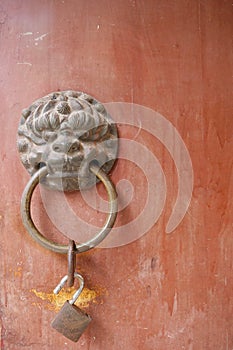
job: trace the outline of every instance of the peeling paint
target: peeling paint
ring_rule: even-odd
[[[32,63],[28,62],[17,62],[17,65],[27,65],[32,66]]]
[[[174,315],[177,311],[178,306],[177,297],[177,292],[175,292],[173,304],[172,315]]]
[[[23,35],[21,36],[26,36],[31,35],[34,33],[32,32],[24,32],[19,34]]]
[[[46,34],[43,34],[40,36],[34,39],[36,41],[42,41],[48,34],[49,33],[44,33]]]
[[[64,288],[57,296],[53,293],[48,293],[40,291],[38,291],[35,289],[31,289],[30,292],[34,293],[38,298],[49,303],[48,305],[48,309],[58,311],[62,307],[66,300],[70,300],[76,290],[74,287],[70,287],[72,288]],[[104,289],[100,288],[93,290],[86,288],[84,288],[81,294],[75,304],[76,305],[84,308],[89,306],[89,303],[97,303],[96,299],[107,292]],[[41,304],[39,303],[33,303],[33,305],[38,307],[40,305],[41,307]]]

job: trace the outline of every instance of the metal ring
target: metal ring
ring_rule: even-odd
[[[23,223],[25,227],[34,240],[44,247],[52,251],[63,254],[68,254],[69,245],[62,245],[54,242],[48,239],[42,235],[36,227],[32,219],[31,214],[31,200],[34,190],[38,184],[40,179],[48,175],[48,171],[46,165],[37,171],[31,178],[26,186],[22,195],[21,206],[21,215]],[[117,203],[117,195],[115,187],[110,179],[104,171],[100,169],[98,165],[92,164],[90,167],[90,169],[98,178],[104,185],[106,189],[108,194],[109,206],[109,213],[104,225],[100,231],[91,239],[84,243],[76,244],[76,249],[77,253],[85,252],[93,248],[102,242],[103,239],[107,236],[114,224],[116,219],[118,206]]]

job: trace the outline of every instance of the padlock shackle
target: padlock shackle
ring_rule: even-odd
[[[68,302],[72,305],[74,304],[82,292],[84,287],[84,278],[79,274],[75,272],[73,276],[79,280],[79,288],[74,294],[72,298]],[[53,291],[53,293],[57,295],[61,290],[64,286],[68,279],[68,275],[65,275],[60,281]]]
[[[71,300],[69,300],[69,302],[72,306],[74,304],[82,292],[84,287],[84,280],[82,276],[76,273],[74,273],[74,277],[79,279],[80,286],[79,288],[74,294]]]

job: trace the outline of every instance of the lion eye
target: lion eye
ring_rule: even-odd
[[[78,143],[75,143],[70,147],[69,151],[74,152],[79,150],[79,146]]]

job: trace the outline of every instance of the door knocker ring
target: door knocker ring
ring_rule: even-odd
[[[31,201],[33,193],[40,180],[44,178],[49,173],[45,165],[37,171],[30,179],[24,190],[22,197],[21,204],[21,214],[23,223],[28,232],[32,237],[36,241],[45,248],[46,248],[57,253],[67,254],[69,246],[56,243],[48,239],[42,235],[36,227],[31,216]],[[98,178],[104,185],[107,191],[108,195],[109,207],[109,211],[108,216],[104,225],[100,231],[90,240],[84,243],[76,244],[75,249],[77,253],[85,252],[93,248],[102,242],[103,239],[107,236],[114,224],[116,219],[117,213],[117,194],[114,186],[112,182],[105,172],[100,169],[97,164],[92,164],[90,167],[91,170]]]

